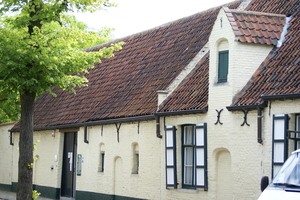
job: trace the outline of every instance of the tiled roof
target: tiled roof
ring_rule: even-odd
[[[58,94],[56,98],[46,93],[37,100],[35,105],[34,122],[35,129],[52,126],[118,118],[151,115],[157,111],[157,91],[167,89],[177,76],[184,68],[192,60],[208,41],[212,27],[221,7],[193,15],[138,34],[121,39],[126,43],[121,51],[115,52],[115,57],[104,60],[96,65],[86,76],[89,81],[88,87],[77,88],[75,95],[55,88],[52,90]],[[270,44],[273,38],[278,39],[278,32],[275,24],[282,26],[281,20],[283,15],[292,16],[286,38],[282,46],[274,49],[261,65],[241,92],[236,97],[236,101],[230,106],[251,105],[256,105],[264,103],[260,95],[273,95],[300,94],[300,44],[299,40],[300,30],[300,4],[298,0],[253,0],[246,9],[253,12],[276,13],[276,15],[268,14],[272,19],[276,18],[277,22],[272,24],[270,30],[276,37],[268,37],[266,29],[257,29],[256,34],[261,32],[261,38],[249,40],[250,43]],[[196,66],[187,77],[163,103],[160,112],[167,112],[187,110],[197,110],[206,109],[208,102],[208,80],[209,58],[207,54]],[[247,39],[246,32],[251,29],[244,29],[245,21],[250,12],[242,12],[230,10],[236,24],[243,22],[244,24],[237,25],[236,33]],[[260,15],[249,23],[259,25],[268,23],[265,18]],[[235,9],[240,3],[231,4],[228,9]],[[103,46],[97,46],[89,50],[97,50]]]
[[[240,94],[237,95],[237,100],[231,106],[240,106],[259,105],[263,103],[263,99],[259,96],[291,96],[300,94],[300,43],[299,39],[300,33],[300,2],[297,0],[270,0],[268,1],[255,1],[247,8],[248,10],[268,12],[274,12],[287,15],[292,15],[290,22],[289,20],[290,25],[283,44],[280,48],[274,48],[270,54],[261,65],[255,73],[249,82],[245,87]]]
[[[168,98],[158,112],[168,112],[192,110],[200,110],[204,109],[208,107],[207,102],[208,104],[208,95],[209,73],[209,52],[208,54],[197,64],[195,68],[190,74],[190,76],[187,76],[185,80],[176,89]]]
[[[60,125],[126,117],[151,115],[157,111],[157,91],[166,89],[187,64],[191,61],[207,42],[215,20],[222,6],[187,17],[141,33],[126,37],[121,40],[125,42],[122,50],[115,53],[115,57],[102,60],[102,63],[95,64],[95,68],[90,70],[86,76],[89,80],[88,87],[84,87],[76,89],[76,94],[71,94],[56,88],[52,89],[58,96],[53,98],[50,94],[45,94],[36,101],[34,115],[34,124],[35,128],[39,128]],[[186,104],[185,109],[196,108],[206,106],[205,97],[201,105],[195,105],[196,101]],[[230,4],[230,8],[235,8],[239,5],[240,1]],[[90,48],[90,50],[98,50],[101,46]],[[178,104],[183,103],[179,101]]]
[[[286,21],[285,15],[259,12],[247,11],[235,10],[229,9],[225,7],[224,10],[229,20],[235,34],[238,37],[238,41],[248,43],[275,45],[277,44],[277,40],[279,40],[284,26]]]

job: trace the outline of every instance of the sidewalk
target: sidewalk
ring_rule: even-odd
[[[12,192],[4,191],[0,190],[0,200],[16,200],[16,193]],[[48,198],[43,197],[39,197],[39,198],[36,199],[39,200],[53,200]]]

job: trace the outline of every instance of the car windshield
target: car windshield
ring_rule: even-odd
[[[298,152],[294,152],[290,157],[285,163],[281,169],[272,181],[273,185],[280,185],[290,187],[300,187],[300,151],[296,151]]]

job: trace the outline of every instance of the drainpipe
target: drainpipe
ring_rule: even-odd
[[[156,123],[156,136],[161,139],[162,137],[162,136],[160,132],[160,117],[157,115],[155,115]]]
[[[256,109],[258,110],[257,125],[257,142],[261,144],[262,144],[263,140],[262,139],[262,117],[263,117],[261,113],[262,113],[261,110],[261,108],[259,107]]]
[[[157,93],[158,97],[157,95],[157,111],[159,110],[160,106],[167,97],[169,92],[168,90],[158,90]],[[156,136],[161,139],[162,137],[161,133],[160,132],[160,117],[158,115],[154,114],[156,122]]]

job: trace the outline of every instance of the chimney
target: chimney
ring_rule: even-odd
[[[158,97],[158,105],[157,103],[158,110],[161,104],[167,97],[169,92],[166,90],[159,90],[157,91]]]

